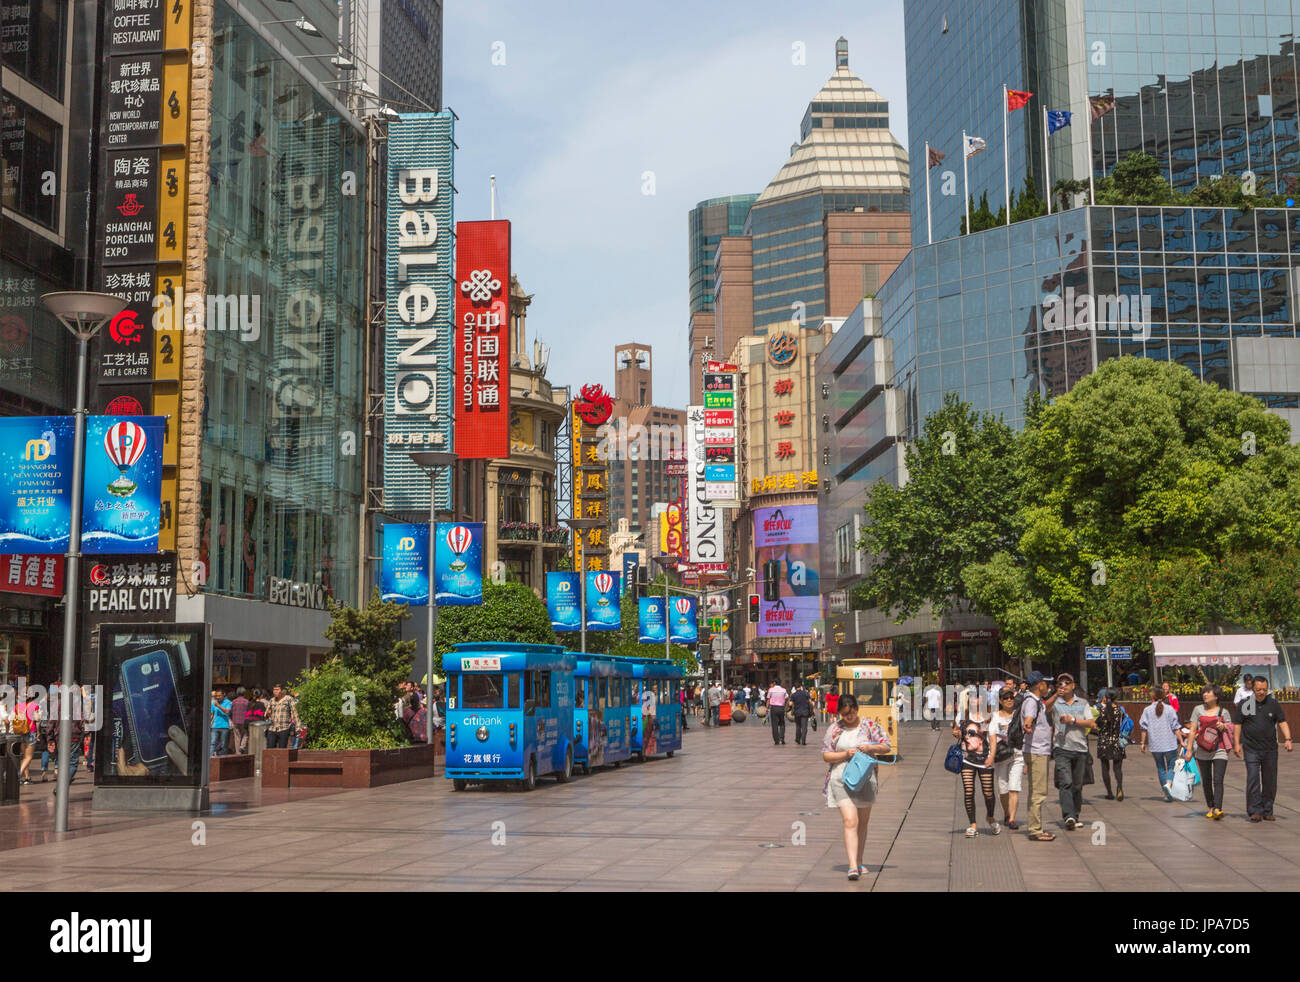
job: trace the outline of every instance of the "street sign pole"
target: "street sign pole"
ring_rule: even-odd
[[[1113,688],[1113,674],[1111,652],[1111,646],[1107,643],[1106,650],[1106,659],[1107,689]]]

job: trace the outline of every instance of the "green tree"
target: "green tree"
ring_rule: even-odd
[[[1012,223],[1032,219],[1046,214],[1046,202],[1038,194],[1035,180],[1031,174],[1027,174],[1022,191],[1017,195],[1013,195],[1013,206],[1011,214]]]
[[[1052,192],[1058,205],[1058,210],[1063,211],[1073,208],[1079,195],[1086,195],[1089,190],[1089,182],[1085,180],[1058,180],[1053,186]]]
[[[400,682],[409,680],[416,641],[397,641],[397,626],[412,615],[406,604],[382,601],[376,587],[365,607],[359,609],[331,602],[329,606],[331,622],[324,631],[324,637],[333,643],[328,657],[335,658],[350,671],[375,683],[383,701],[376,705],[389,707]]]
[[[999,417],[976,412],[953,393],[948,393],[942,408],[928,418],[918,439],[906,448],[907,483],[899,489],[882,479],[867,492],[865,527],[858,546],[874,557],[871,571],[853,593],[857,608],[879,607],[893,612],[901,622],[930,604],[939,615],[950,611],[954,597],[963,594],[961,572],[967,565],[984,561],[1014,541],[1013,510],[1006,505],[1015,495],[1015,476],[1011,467],[1014,443],[1013,430]]]
[[[1097,205],[1166,205],[1178,203],[1176,197],[1157,160],[1149,155],[1141,152],[1130,154],[1117,163],[1110,174],[1094,181],[1096,200]]]
[[[307,731],[307,746],[312,749],[382,749],[403,746],[409,741],[392,714],[393,693],[373,680],[345,666],[339,658],[330,658],[322,664],[303,673],[293,685],[297,693],[297,712]]]
[[[483,603],[478,605],[439,607],[435,626],[434,648],[437,655],[445,655],[454,644],[474,642],[498,642],[548,644],[560,643],[551,626],[545,603],[535,595],[531,589],[519,582],[496,583],[486,578],[483,585]]]

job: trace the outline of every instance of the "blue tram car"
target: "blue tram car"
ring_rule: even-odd
[[[553,774],[560,783],[571,779],[575,759],[574,732],[576,655],[559,646],[498,643],[457,644],[443,659],[447,696],[445,769],[456,791],[464,790],[469,782],[520,780],[527,791],[535,788],[540,775]]]
[[[588,775],[594,767],[611,764],[617,767],[632,755],[630,735],[632,660],[613,656],[579,653],[575,675],[576,704],[574,716],[574,738],[575,760]]]
[[[682,668],[673,661],[655,658],[626,659],[632,663],[633,706],[632,717],[632,750],[640,761],[660,753],[670,757],[682,746],[682,728],[680,694]]]

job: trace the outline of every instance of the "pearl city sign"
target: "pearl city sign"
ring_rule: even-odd
[[[451,449],[453,442],[454,393],[452,263],[452,114],[445,111],[438,113],[403,114],[389,124],[388,142],[384,472],[386,507],[396,510],[427,509],[430,485],[428,477],[409,457],[411,450]],[[436,506],[447,510],[451,504],[450,468],[436,476]]]

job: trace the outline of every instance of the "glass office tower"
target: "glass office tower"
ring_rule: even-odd
[[[1071,110],[1073,124],[1049,137],[1050,180],[1087,176],[1090,132],[1092,172],[1104,176],[1127,154],[1141,150],[1157,158],[1174,187],[1183,191],[1213,175],[1254,173],[1260,194],[1284,190],[1300,164],[1295,36],[1300,19],[1300,4],[1287,0],[1052,0],[1020,4],[983,0],[955,4],[941,0],[912,0],[905,6],[910,155],[914,187],[925,180],[924,142],[948,156],[930,175],[935,240],[958,235],[963,211],[961,130],[987,140],[987,150],[969,160],[969,189],[977,203],[985,192],[994,211],[1004,203],[1002,86],[1035,93],[1028,106],[1009,114],[1009,172],[1013,193],[1031,172],[1041,195],[1044,188],[1043,109]],[[1092,122],[1089,99],[1113,100],[1113,108]],[[913,214],[913,241],[925,241],[924,214]],[[956,194],[941,193],[944,171],[954,176]]]
[[[711,312],[713,308],[714,261],[720,237],[743,234],[750,208],[758,196],[754,194],[741,194],[709,199],[700,202],[688,214],[690,313]]]

